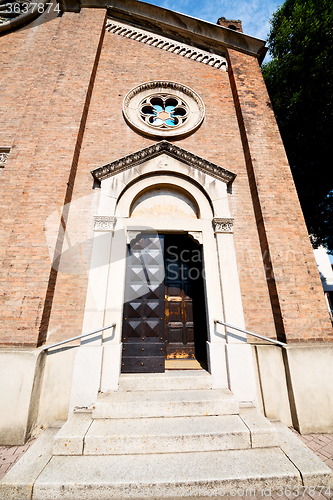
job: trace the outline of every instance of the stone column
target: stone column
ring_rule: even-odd
[[[222,294],[224,313],[224,321],[245,330],[245,326],[239,281],[233,237],[233,218],[227,217],[214,217],[213,222],[216,239]],[[218,330],[223,334],[227,333],[225,349],[226,348],[228,376],[230,389],[240,401],[247,402],[253,402],[256,398],[256,390],[253,359],[251,346],[247,342],[246,334],[234,329],[217,325]]]
[[[75,358],[70,405],[70,413],[76,407],[89,407],[95,403],[99,390],[108,390],[117,389],[108,382],[110,369],[114,369],[114,355],[113,350],[108,343],[103,344],[103,339],[110,341],[114,336],[116,329],[112,328],[82,339],[80,346],[77,350]],[[116,222],[116,217],[112,215],[96,215],[94,219],[94,239],[92,252],[91,267],[89,275],[88,289],[82,333],[95,330],[107,325],[105,316],[105,312],[112,242],[113,235]]]

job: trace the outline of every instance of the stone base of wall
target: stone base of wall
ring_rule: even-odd
[[[257,377],[259,398],[258,405],[263,413],[271,420],[279,420],[288,426],[293,426],[300,434],[317,433],[333,433],[333,343],[323,343],[317,344],[308,343],[293,345],[289,345],[286,349],[275,346],[269,346],[265,345],[253,347],[257,368]]]
[[[286,349],[271,345],[258,345],[252,347],[256,370],[258,399],[257,406],[270,420],[278,420],[289,426],[293,426],[300,434],[317,433],[333,433],[333,343],[289,345]],[[66,421],[68,414],[76,347],[65,347],[46,354],[39,349],[19,348],[0,348],[0,445],[22,445],[28,440],[36,424],[47,427],[55,422]]]
[[[36,424],[41,392],[43,374],[46,358],[45,354],[40,349],[20,348],[0,348],[0,444],[5,445],[22,445],[29,439],[32,430]]]

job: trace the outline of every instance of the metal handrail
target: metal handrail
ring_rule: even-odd
[[[51,345],[42,347],[43,352],[44,351],[57,346],[65,344],[78,339],[86,337],[91,335],[105,330],[116,326],[116,324],[113,324],[90,332],[89,333],[81,334],[81,335],[70,338],[63,341],[58,342]]]
[[[278,345],[282,347],[287,347],[287,344],[282,342],[259,335],[241,328],[226,323],[219,320],[214,320],[214,322],[242,332],[272,343]],[[226,338],[228,334],[228,332],[227,331],[226,334]]]

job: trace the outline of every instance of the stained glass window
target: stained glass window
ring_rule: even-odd
[[[157,94],[159,95],[150,96],[144,99],[140,104],[139,111],[141,119],[151,126],[163,129],[168,129],[177,127],[183,124],[187,119],[189,115],[189,110],[187,104],[181,99],[175,96],[164,94]]]

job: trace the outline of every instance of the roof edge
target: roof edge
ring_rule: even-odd
[[[155,28],[167,36],[169,35],[186,43],[201,47],[208,51],[213,50],[220,52],[226,52],[227,48],[235,49],[256,57],[261,61],[266,53],[265,41],[221,26],[170,10],[156,6],[137,0],[59,0],[60,7],[64,11],[78,12],[83,8],[107,8],[111,16],[137,25],[143,27]]]

